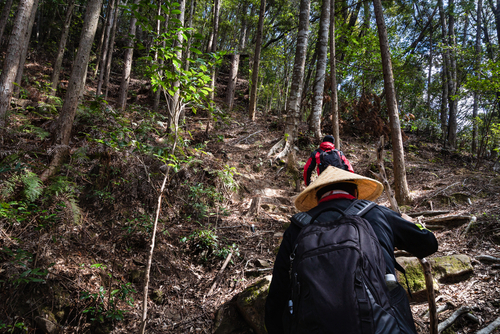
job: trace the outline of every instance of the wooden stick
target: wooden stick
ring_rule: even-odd
[[[219,278],[222,273],[228,264],[231,259],[233,252],[232,250],[229,255],[227,257],[224,263],[216,277],[209,291],[205,297],[210,296],[215,288],[217,284]]]
[[[438,334],[438,325],[437,310],[436,306],[434,288],[433,283],[433,279],[431,270],[431,266],[427,259],[423,258],[424,259],[419,259],[424,271],[425,283],[426,281],[427,297],[429,306],[430,334]]]
[[[477,334],[488,334],[490,333],[498,327],[500,326],[500,317],[497,318],[497,319],[492,322],[486,327],[475,333]]]
[[[439,322],[438,329],[438,333],[440,333],[443,331],[455,322],[462,314],[470,312],[470,308],[466,306],[462,306],[456,311],[447,319],[440,323]]]

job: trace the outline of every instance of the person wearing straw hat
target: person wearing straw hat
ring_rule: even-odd
[[[284,333],[283,315],[288,311],[290,296],[290,257],[296,246],[295,242],[302,229],[308,222],[303,216],[309,217],[309,221],[318,213],[316,220],[320,222],[333,222],[342,215],[335,210],[346,210],[357,199],[372,201],[376,200],[383,192],[383,185],[376,180],[330,166],[320,174],[318,178],[299,194],[295,201],[296,208],[302,212],[291,218],[292,223],[286,230],[274,264],[273,276],[265,306],[265,323],[269,334]],[[385,262],[386,268],[386,273],[395,278],[395,267],[401,268],[397,263],[394,256],[394,248],[407,251],[419,258],[427,257],[437,251],[438,243],[433,233],[420,225],[406,220],[390,209],[383,206],[375,205],[361,216],[371,225],[380,244]],[[395,314],[400,328],[407,328],[395,332],[399,333],[416,333],[407,295],[403,287],[394,281],[396,288],[390,289],[390,305]],[[387,330],[376,333],[395,333]],[[336,330],[330,329],[326,333],[332,333]],[[327,207],[332,209],[324,211]]]
[[[318,149],[314,150],[306,162],[303,172],[304,181],[306,186],[310,185],[312,172],[316,168],[318,177],[329,165],[353,172],[354,171],[350,163],[343,153],[335,148],[335,141],[334,137],[330,135],[326,135],[323,139]]]

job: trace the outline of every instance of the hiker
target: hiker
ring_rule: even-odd
[[[335,141],[334,137],[330,135],[326,135],[323,140],[318,149],[312,152],[304,167],[303,175],[305,184],[307,187],[310,184],[312,171],[313,171],[317,165],[317,175],[319,176],[329,165],[353,172],[353,168],[348,160],[341,151],[337,150],[334,145]]]
[[[415,334],[416,330],[405,289],[397,282],[395,268],[405,271],[395,260],[394,248],[407,251],[420,258],[433,254],[438,248],[437,240],[432,232],[403,218],[391,209],[371,203],[383,193],[383,185],[378,181],[330,166],[295,199],[295,207],[302,212],[291,217],[291,224],[286,230],[274,264],[273,276],[265,306],[265,323],[269,334],[292,333],[363,333],[390,334],[394,333]],[[335,242],[334,247],[327,247],[331,238],[344,238],[345,231],[364,231],[369,237],[361,239],[361,232],[359,232],[359,244],[365,247],[366,241],[374,250],[356,258],[360,248],[347,248],[356,238],[349,236]],[[317,242],[321,251],[311,256],[305,256],[305,247]],[[336,221],[347,208],[346,213],[358,216],[346,216]],[[357,211],[360,203],[362,212]],[[365,266],[367,260],[371,266]]]

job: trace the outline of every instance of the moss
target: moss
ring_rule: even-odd
[[[264,292],[263,288],[268,286],[268,282],[266,279],[262,279],[255,284],[250,287],[245,291],[245,295],[246,295],[243,300],[243,301],[245,305],[249,305],[253,303],[260,296],[262,292]]]
[[[419,291],[426,288],[425,277],[423,271],[418,267],[410,264],[405,268],[406,274],[411,291]]]
[[[432,268],[435,276],[441,281],[454,281],[464,276],[471,274],[473,270],[469,257],[465,255],[454,255],[452,256],[445,256],[434,258],[431,261]]]

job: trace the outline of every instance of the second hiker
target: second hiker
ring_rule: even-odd
[[[323,140],[318,149],[312,152],[304,167],[304,173],[303,171],[304,181],[306,186],[310,185],[312,171],[317,167],[317,173],[318,177],[329,165],[342,169],[354,172],[350,163],[343,153],[335,148],[335,141],[334,137],[330,135],[326,135]]]

